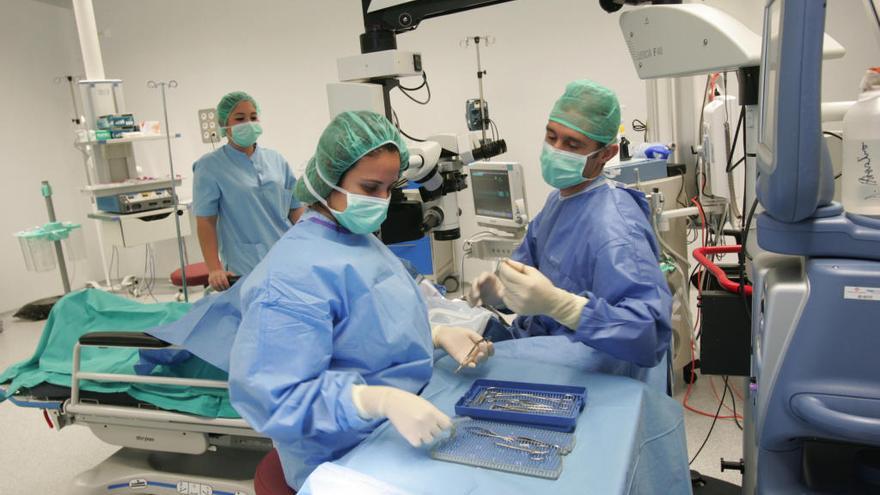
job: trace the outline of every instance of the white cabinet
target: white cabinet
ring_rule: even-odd
[[[174,207],[163,209],[122,215],[102,212],[90,213],[89,217],[96,220],[101,231],[105,249],[115,246],[133,247],[155,242],[177,238],[177,231],[174,213]],[[190,205],[180,204],[177,209],[177,213],[180,217],[180,233],[182,237],[190,235],[191,231],[190,214],[191,210]]]

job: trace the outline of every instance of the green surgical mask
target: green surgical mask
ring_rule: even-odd
[[[255,144],[257,140],[262,133],[262,125],[258,122],[248,122],[244,123],[238,124],[230,127],[232,141],[237,145],[243,148],[249,147]]]
[[[586,155],[582,155],[557,149],[545,141],[540,159],[543,179],[549,186],[559,189],[563,189],[574,186],[595,178],[587,178],[583,176],[584,169],[589,158],[601,151],[601,148]]]
[[[315,197],[327,208],[340,224],[354,234],[369,234],[378,230],[386,218],[390,200],[352,193],[333,184],[326,180],[318,169],[316,169],[319,176],[328,186],[346,195],[347,205],[344,211],[333,210],[329,205],[326,200],[316,193],[311,185],[307,174],[303,174],[301,178],[309,191]]]

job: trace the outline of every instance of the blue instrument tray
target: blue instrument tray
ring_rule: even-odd
[[[525,424],[550,429],[569,432],[575,429],[578,416],[585,406],[587,390],[583,387],[479,379],[474,382],[471,387],[455,404],[456,415],[493,421]]]

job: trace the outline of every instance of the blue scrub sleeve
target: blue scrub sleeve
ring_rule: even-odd
[[[296,183],[296,178],[288,162],[284,159],[285,179],[285,189],[288,190],[293,191]],[[293,210],[301,207],[301,203],[298,201],[293,193],[291,193],[290,210]]]
[[[206,167],[198,162],[193,165],[194,174],[193,195],[193,211],[196,216],[209,217],[218,215],[219,210],[220,192],[219,184]]]
[[[361,375],[354,372],[330,370],[333,348],[333,328],[329,309],[326,303],[315,301],[310,304],[290,297],[272,297],[264,296],[248,304],[231,352],[229,383],[230,398],[234,407],[255,430],[268,436],[277,442],[291,442],[314,435],[362,429],[373,423],[359,417],[351,397],[351,385],[366,383]]]
[[[669,320],[671,312],[671,299],[659,284],[667,283],[654,272],[659,272],[656,259],[647,239],[642,237],[625,241],[611,241],[598,252],[593,270],[593,290],[581,292],[589,300],[582,313],[580,323],[575,333],[575,339],[620,359],[631,362],[643,367],[653,367],[659,363],[667,350],[671,331]]]

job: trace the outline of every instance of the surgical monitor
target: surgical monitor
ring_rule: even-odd
[[[475,214],[477,223],[482,226],[510,232],[520,231],[526,227],[528,220],[522,169],[521,164],[510,162],[475,162],[469,165]]]
[[[804,2],[789,0],[770,0],[766,7],[761,71],[762,81],[760,97],[761,113],[759,123],[757,155],[758,175],[756,186],[758,197],[767,214],[780,221],[794,223],[808,218],[833,195],[833,174],[826,159],[821,126],[821,78],[824,36],[825,2]]]

